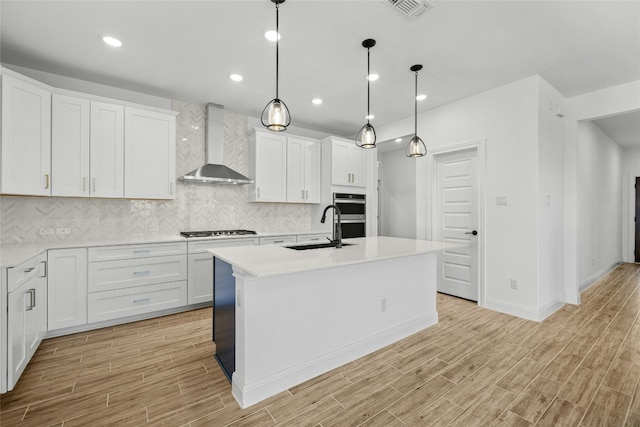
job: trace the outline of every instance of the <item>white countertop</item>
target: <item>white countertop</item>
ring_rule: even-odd
[[[281,245],[230,247],[211,249],[207,250],[215,256],[256,277],[265,277],[307,271],[330,268],[347,265],[378,261],[421,254],[437,252],[451,248],[460,247],[460,245],[440,242],[386,237],[370,237],[364,238],[345,239],[343,243],[353,244],[340,249],[328,248],[305,250],[294,250],[286,247],[294,244]]]
[[[16,243],[4,244],[0,245],[0,268],[13,267],[31,258],[51,249],[63,249],[117,245],[140,244],[146,244],[211,240],[269,237],[274,236],[297,235],[325,233],[327,231],[311,230],[304,231],[277,232],[271,231],[264,232],[258,231],[256,235],[221,236],[215,237],[191,238],[184,238],[179,233],[167,235],[160,234],[154,235],[145,235],[137,236],[133,235],[126,239],[77,240],[68,240]]]

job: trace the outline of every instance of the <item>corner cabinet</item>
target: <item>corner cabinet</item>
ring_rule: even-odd
[[[332,184],[335,185],[366,187],[367,164],[366,153],[364,149],[357,147],[353,141],[330,137],[331,163],[331,168]]]
[[[290,135],[277,134],[266,131],[254,129],[250,134],[249,153],[250,174],[255,182],[249,186],[249,198],[250,202],[320,203],[321,195],[321,151],[320,144],[317,140]]]
[[[130,107],[125,107],[125,173],[124,194],[125,198],[158,199],[175,199],[175,153],[176,149],[175,136],[175,115],[159,112]]]
[[[49,87],[27,78],[21,78],[3,69],[2,78],[2,134],[0,188],[2,194],[10,194],[40,196],[49,196],[51,192],[51,91]]]
[[[249,201],[256,202],[287,202],[287,138],[283,135],[265,131],[265,132],[255,130],[250,134],[249,147],[249,175],[254,179],[254,183],[249,185]]]
[[[49,275],[48,284],[48,330],[54,330],[87,324],[87,249],[82,247],[77,249],[64,249],[48,250],[48,257]]]

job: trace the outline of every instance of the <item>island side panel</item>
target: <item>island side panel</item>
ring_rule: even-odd
[[[236,369],[233,375],[233,393],[242,407],[246,407],[295,385],[363,356],[437,323],[436,298],[436,252],[392,259],[264,278],[256,278],[234,268],[236,280]]]

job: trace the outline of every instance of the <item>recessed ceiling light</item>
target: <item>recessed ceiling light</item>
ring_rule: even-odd
[[[399,143],[403,141],[403,139],[401,138],[396,138],[394,141],[397,143]]]
[[[109,36],[104,36],[103,39],[104,42],[109,45],[115,47],[120,47],[122,46],[122,42],[119,40],[113,37]]]
[[[370,120],[374,119],[375,116],[371,114],[366,116],[365,115],[365,119]]]
[[[316,105],[318,105],[322,104],[323,100],[319,98],[314,98],[313,100],[312,98],[312,103]]]
[[[267,40],[274,42],[277,40],[280,40],[281,36],[275,31],[271,30],[266,32],[265,33],[264,35]]]
[[[425,94],[419,94],[421,95],[417,95],[416,98],[419,101],[425,100],[427,97],[427,95]]]
[[[371,74],[367,77],[369,81],[375,81],[379,79],[379,75],[374,73]]]
[[[238,74],[231,74],[230,77],[231,80],[238,82],[243,80],[243,76],[242,76]]]

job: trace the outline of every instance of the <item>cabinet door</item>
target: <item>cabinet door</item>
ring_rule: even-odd
[[[211,302],[213,299],[213,254],[208,253],[194,254],[188,256],[188,289],[187,293],[188,299],[188,304],[194,304],[206,302]]]
[[[254,149],[252,151],[253,155],[251,161],[254,167],[255,193],[254,201],[269,202],[286,202],[286,138],[283,136],[258,133],[256,136]]]
[[[349,142],[338,141],[334,141],[332,147],[332,183],[335,185],[351,185],[351,172],[349,168],[349,158],[352,147],[351,147]]]
[[[90,117],[90,100],[57,94],[53,94],[52,99],[52,196],[80,197],[89,195],[89,165]]]
[[[366,187],[366,170],[367,154],[365,150],[355,146],[351,147],[349,162],[349,167],[351,174],[351,182],[349,185],[355,186]]]
[[[90,194],[95,197],[114,198],[122,198],[124,193],[123,181],[124,163],[124,106],[91,101],[90,147]]]
[[[38,278],[34,277],[13,292],[8,293],[8,390],[12,390],[28,363],[39,342],[38,336],[37,312],[34,306],[38,304],[35,301]]]
[[[34,353],[40,343],[44,338],[48,330],[48,282],[47,278],[48,272],[46,256],[43,254],[38,261],[40,272],[37,279],[36,294],[35,296],[38,337],[37,344],[33,351]]]
[[[321,199],[321,147],[319,142],[307,141],[305,148],[305,173],[304,177],[305,187],[305,201],[308,203],[320,203]]]
[[[3,74],[2,79],[2,135],[1,158],[1,193],[6,194],[19,194],[24,195],[47,196],[51,194],[51,93],[44,86],[40,86]]]
[[[48,329],[52,330],[86,324],[87,320],[87,255],[86,248],[78,249],[61,249],[48,251]]]
[[[307,141],[302,139],[289,137],[287,140],[287,194],[286,201],[289,202],[301,203],[305,201],[305,154]]]
[[[175,116],[169,114],[130,107],[125,107],[125,174],[124,197],[129,198],[160,199],[175,199]]]

